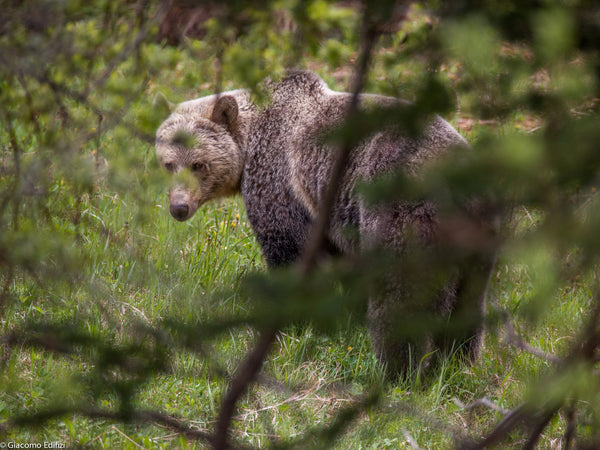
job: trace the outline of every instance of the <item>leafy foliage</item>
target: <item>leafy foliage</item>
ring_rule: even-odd
[[[215,423],[256,342],[273,330],[273,348],[255,385],[250,374],[231,406],[237,416],[222,430],[226,438],[243,445],[390,447],[416,444],[432,447],[535,446],[541,439],[560,440],[564,448],[599,446],[600,410],[597,368],[600,344],[597,257],[600,251],[598,194],[600,134],[598,104],[600,93],[598,6],[588,1],[556,2],[365,2],[301,1],[205,3],[141,1],[51,1],[4,2],[0,30],[0,275],[1,356],[0,439],[25,442],[62,441],[74,446],[157,445],[183,447],[216,443]],[[502,246],[490,289],[486,354],[469,369],[458,356],[442,361],[436,371],[389,381],[373,358],[364,329],[364,293],[390,261],[381,254],[333,261],[305,272],[296,267],[267,274],[239,200],[204,207],[195,223],[172,224],[164,210],[164,187],[168,182],[153,159],[153,133],[169,111],[156,97],[179,101],[225,89],[247,87],[260,99],[264,77],[279,78],[287,67],[303,66],[319,72],[334,88],[349,89],[368,31],[375,35],[364,90],[410,98],[411,106],[397,110],[372,110],[354,115],[330,138],[348,144],[393,123],[415,134],[432,113],[457,114],[451,119],[473,145],[473,151],[433,164],[419,181],[394,175],[362,189],[371,202],[432,196],[449,216],[466,197],[481,196],[503,214]],[[161,43],[161,22],[176,5],[190,18],[201,17],[202,39],[182,37],[177,48]],[[462,224],[447,227],[448,236],[461,239]],[[413,321],[415,334],[435,324]],[[424,271],[418,253],[406,263]],[[480,407],[489,396],[495,409]],[[166,438],[163,426],[177,433]]]

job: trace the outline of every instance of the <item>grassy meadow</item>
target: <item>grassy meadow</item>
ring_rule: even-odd
[[[138,328],[166,323],[173,319],[191,324],[243,315],[249,306],[237,287],[247,273],[266,270],[247,222],[241,198],[206,205],[188,222],[178,223],[169,216],[164,185],[148,181],[156,179],[152,150],[132,141],[137,153],[151,160],[127,191],[115,191],[105,184],[80,199],[81,222],[72,230],[86,254],[81,270],[84,282],[42,286],[15,279],[13,303],[4,311],[3,330],[10,330],[28,323],[60,322],[85,324],[85,333],[109,342],[117,348],[136,347],[136,340],[148,339]],[[449,448],[456,430],[476,437],[501,418],[501,413],[480,405],[467,412],[463,406],[485,397],[503,409],[514,409],[540,378],[552,368],[550,363],[505,343],[501,332],[492,329],[486,336],[481,358],[471,366],[451,359],[425,378],[388,382],[373,356],[366,328],[347,317],[329,334],[318,333],[309,325],[283,330],[265,366],[260,382],[245,396],[236,416],[234,436],[238,442],[262,448],[276,442],[292,442],[318,426],[330,423],[337,413],[377,386],[383,391],[378,403],[354,419],[334,448],[410,448],[415,441],[422,448]],[[202,430],[211,431],[226,385],[222,372],[231,372],[256,339],[252,327],[235,327],[215,340],[175,343],[158,375],[147,377],[134,398],[134,405],[165,411]],[[108,392],[89,392],[89,377],[95,376],[87,350],[76,356],[25,347],[6,351],[1,379],[4,390],[0,403],[3,417],[33,413],[90,399],[106,407],[115,406],[115,398]],[[99,448],[200,448],[204,446],[161,426],[130,425],[68,415],[37,426],[15,429],[1,439],[18,442],[62,442],[69,446]],[[574,340],[591,296],[585,279],[564,287],[549,312],[536,322],[517,321],[518,335],[538,349],[559,354]],[[517,313],[531,293],[535,270],[505,254],[501,257],[493,277],[488,301],[490,314]],[[543,448],[558,448],[566,424],[557,419],[544,435]],[[535,225],[527,213],[514,218],[522,232]],[[66,215],[46,227],[70,228],[72,224]],[[521,448],[517,439],[513,448]]]
[[[241,197],[205,204],[190,221],[179,223],[168,214],[168,179],[156,162],[151,136],[169,111],[153,102],[159,92],[173,103],[213,93],[217,81],[209,40],[188,41],[181,50],[147,41],[140,48],[141,57],[150,69],[140,78],[132,58],[123,61],[90,101],[107,111],[124,111],[118,120],[96,121],[93,109],[69,99],[65,104],[75,119],[57,133],[64,133],[74,150],[47,151],[38,128],[59,130],[59,119],[51,114],[39,116],[37,124],[25,122],[27,111],[0,129],[2,166],[0,181],[5,193],[11,186],[12,151],[18,145],[22,178],[20,200],[3,207],[0,252],[11,249],[3,264],[0,333],[4,341],[0,356],[0,422],[14,420],[17,425],[0,431],[0,442],[31,443],[58,442],[72,448],[206,448],[206,442],[182,435],[160,423],[127,423],[118,418],[94,417],[87,407],[128,412],[118,408],[156,410],[175,417],[194,430],[212,432],[229,377],[256,340],[257,331],[245,318],[257,307],[245,295],[244,279],[267,270],[247,219]],[[376,391],[378,399],[352,416],[333,445],[340,449],[421,448],[443,449],[452,447],[457,436],[481,437],[522,401],[546,394],[542,380],[555,369],[553,362],[512,345],[510,329],[531,347],[560,356],[575,342],[590,306],[597,280],[595,272],[574,274],[565,284],[552,275],[571,262],[554,259],[555,246],[534,237],[545,213],[523,206],[515,206],[505,228],[511,243],[500,253],[488,293],[488,330],[481,356],[472,366],[451,357],[425,375],[390,381],[375,360],[364,320],[349,313],[327,331],[308,322],[282,329],[258,380],[237,406],[232,436],[236,444],[257,447],[319,448],[325,436],[324,429]],[[438,75],[456,91],[456,107],[445,116],[473,144],[492,135],[529,137],[545,126],[544,119],[522,110],[494,120],[477,120],[470,92],[462,93],[463,66],[456,61],[445,64]],[[405,30],[383,38],[377,48],[366,91],[413,98],[426,62],[397,56],[409,32],[419,40],[422,20],[413,20]],[[337,36],[304,55],[300,65],[316,70],[334,89],[347,90],[356,50],[352,41],[336,45]],[[222,89],[239,88],[250,76],[240,58],[242,43],[224,56]],[[561,448],[568,419],[558,413],[544,431],[538,448]],[[349,34],[357,18],[342,8],[330,13],[328,20]],[[283,70],[287,47],[264,52],[265,69]],[[515,432],[503,448],[521,448],[527,436]],[[91,73],[104,73],[110,58],[95,61]],[[27,185],[43,184],[44,195],[28,194]],[[117,101],[128,83],[135,85],[130,97]],[[263,38],[274,46],[278,36],[268,34]],[[94,19],[75,26],[95,28]],[[493,406],[471,403],[486,398]],[[73,78],[73,90],[85,81]],[[582,435],[594,434],[580,425]],[[131,356],[127,361],[120,360],[122,352]],[[23,91],[38,89],[34,82]]]

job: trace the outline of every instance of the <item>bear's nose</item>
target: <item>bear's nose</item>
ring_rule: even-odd
[[[189,208],[187,204],[171,204],[170,207],[170,213],[175,219],[179,221],[183,221],[187,219],[188,217]]]

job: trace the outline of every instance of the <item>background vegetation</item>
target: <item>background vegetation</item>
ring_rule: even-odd
[[[0,442],[34,443],[59,442],[71,447],[116,448],[199,448],[229,444],[239,447],[432,448],[501,446],[505,448],[596,448],[600,446],[599,321],[600,303],[597,268],[600,221],[597,188],[599,178],[600,10],[593,1],[495,2],[333,2],[324,0],[220,3],[175,1],[4,1],[0,21],[0,236]],[[341,259],[312,271],[308,279],[295,268],[268,275],[239,199],[207,205],[186,224],[173,221],[165,208],[168,179],[158,169],[153,150],[154,131],[169,113],[157,93],[177,102],[226,89],[245,87],[257,91],[264,76],[279,77],[288,66],[315,69],[334,89],[350,90],[357,75],[365,75],[364,90],[414,100],[414,118],[435,110],[443,113],[473,145],[472,157],[441,166],[416,187],[394,179],[367,192],[375,197],[452,192],[446,200],[476,193],[493,201],[503,212],[503,243],[488,296],[487,333],[483,355],[472,367],[451,357],[428,375],[389,380],[375,360],[364,324],[362,297],[343,287],[368,280],[362,268]],[[267,358],[260,336],[279,328]],[[360,69],[361,55],[371,57],[367,71]],[[261,371],[254,384],[251,362]]]

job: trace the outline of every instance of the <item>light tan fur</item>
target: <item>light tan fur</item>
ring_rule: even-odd
[[[170,211],[177,220],[188,220],[201,205],[210,200],[235,194],[240,191],[240,185],[245,159],[245,148],[247,144],[247,130],[254,114],[254,109],[249,100],[249,94],[242,90],[234,90],[181,103],[159,128],[156,135],[156,155],[161,166],[174,174],[179,175],[169,192]],[[231,97],[235,98],[238,105],[234,121],[230,124],[214,122],[215,107],[220,101]],[[183,176],[183,172],[191,173],[193,176]]]

